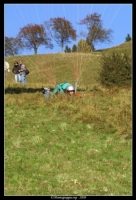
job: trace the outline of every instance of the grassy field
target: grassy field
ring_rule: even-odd
[[[27,83],[25,86],[20,83],[14,84],[14,74],[5,72],[5,148],[5,181],[4,190],[5,196],[11,196],[24,195],[28,196],[47,195],[51,196],[56,195],[72,196],[76,195],[85,196],[97,195],[106,196],[132,196],[132,92],[131,88],[114,88],[110,90],[103,88],[99,83],[99,72],[101,68],[99,62],[102,53],[110,51],[113,49],[107,49],[88,54],[58,54],[9,57],[5,59],[12,66],[15,60],[22,59],[30,71],[30,73],[27,77]],[[52,82],[59,83],[66,81],[75,84],[74,74],[80,77],[78,84],[79,97],[68,97],[63,94],[55,96],[51,93],[51,98],[47,99],[43,96],[41,87],[49,87],[53,90],[53,86]],[[116,50],[121,51],[125,50],[131,52],[131,42],[118,46]]]

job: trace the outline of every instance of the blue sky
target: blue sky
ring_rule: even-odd
[[[81,21],[80,20],[84,19],[87,15],[92,14],[96,12],[101,15],[101,19],[103,22],[103,27],[107,29],[111,29],[114,31],[112,35],[112,43],[108,44],[102,44],[100,43],[95,46],[96,49],[109,48],[120,44],[125,42],[125,39],[128,33],[132,38],[132,4],[15,4],[4,4],[4,35],[8,37],[16,37],[20,30],[22,28],[28,24],[42,24],[47,21],[51,18],[61,17],[65,17],[66,20],[70,21],[74,29],[76,29],[78,35],[82,30],[86,31],[86,26],[76,24]],[[61,48],[54,40],[54,48],[52,49],[46,48],[42,46],[38,48],[38,54],[52,53],[61,52]],[[71,43],[67,44],[71,49],[75,43],[77,46],[78,40],[86,38],[79,38],[75,41],[71,41]],[[21,55],[28,55],[35,54],[33,50],[30,51],[26,50],[21,53]]]

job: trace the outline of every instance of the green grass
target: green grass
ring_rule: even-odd
[[[69,63],[75,63],[73,54],[53,55],[41,55],[22,57],[25,63],[30,60],[28,69],[31,71],[27,78],[27,85],[14,84],[14,75],[8,72],[5,82],[5,177],[5,186],[4,191],[6,196],[28,195],[30,196],[45,195],[74,195],[89,196],[93,195],[112,196],[132,196],[132,124],[132,117],[131,104],[132,93],[131,88],[114,88],[109,90],[101,87],[97,80],[100,67],[97,54],[102,54],[95,51],[91,56],[85,53],[80,63],[84,58],[84,69],[80,79],[78,89],[79,97],[74,97],[70,98],[63,95],[54,96],[52,93],[50,99],[46,99],[41,92],[41,86],[54,88],[48,80],[41,77],[39,72],[35,76],[33,63],[39,61],[42,63],[55,57],[55,64],[49,66],[61,69],[54,77],[58,79],[58,83],[62,81],[66,81],[74,83],[74,79],[72,79],[72,71],[65,71],[69,68]],[[13,63],[14,57],[10,57],[7,61]]]

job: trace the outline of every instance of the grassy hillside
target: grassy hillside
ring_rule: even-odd
[[[99,75],[100,65],[99,61],[101,56],[102,52],[108,52],[114,50],[123,51],[121,50],[129,51],[130,54],[131,52],[131,42],[128,42],[112,48],[86,54],[82,53],[65,53],[36,55],[20,56],[9,57],[5,58],[5,61],[9,62],[10,66],[11,70],[12,69],[14,61],[17,60],[22,59],[30,71],[30,73],[27,77],[27,82],[32,84],[39,83],[39,86],[48,85],[52,87],[53,86],[52,82],[55,81],[56,83],[65,82],[65,81],[69,82],[72,84],[76,83],[75,82],[75,77],[76,75],[79,79],[80,87],[85,87],[89,88],[95,85],[99,85],[98,79]],[[11,72],[5,74],[6,83],[14,83],[14,74]]]
[[[41,85],[52,84],[52,81],[55,81],[56,83],[65,82],[65,81],[69,82],[73,84],[75,82],[74,75],[74,70],[77,75],[79,70],[81,74],[79,78],[81,79],[83,85],[89,85],[96,81],[98,74],[99,69],[100,67],[98,61],[100,55],[98,54],[85,54],[77,53],[79,54],[73,53],[67,54],[63,54],[59,53],[61,54],[54,54],[38,55],[19,57],[21,56],[7,58],[6,61],[9,62],[10,66],[12,66],[15,60],[23,59],[24,62],[30,71],[30,73],[27,77],[27,82],[30,83],[40,83]],[[14,75],[11,71],[11,73],[7,73],[6,81],[12,83],[14,82]],[[81,62],[83,64],[80,66]],[[86,77],[85,79],[82,77]],[[92,75],[93,72],[93,77]]]
[[[99,50],[97,51],[100,51],[104,52],[108,51],[108,52],[113,50],[120,51],[126,51],[131,54],[132,50],[132,40],[127,42],[126,42],[116,46],[114,46],[110,48]]]
[[[5,180],[4,189],[5,195],[15,196],[20,195],[36,196],[38,195],[47,196],[61,195],[68,196],[73,195],[86,196],[132,196],[132,92],[131,88],[114,88],[109,90],[104,88],[100,85],[98,80],[100,67],[99,60],[103,52],[107,53],[115,48],[122,52],[125,50],[131,52],[131,43],[129,42],[112,48],[95,52],[88,54],[78,54],[74,53],[64,54],[53,54],[9,57],[5,59],[12,66],[15,60],[22,59],[30,71],[30,73],[27,77],[27,85],[22,85],[21,83],[15,84],[13,72],[5,72],[5,116],[5,152],[4,156],[5,160]],[[75,80],[74,75],[80,77],[79,81],[78,92],[79,96],[68,97],[63,94],[57,95],[51,94],[51,99],[46,99],[41,92],[41,87],[54,87],[52,81],[58,83],[66,81],[74,84]]]

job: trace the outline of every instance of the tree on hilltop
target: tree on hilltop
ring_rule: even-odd
[[[47,29],[50,36],[51,34],[51,36],[58,45],[62,48],[62,53],[64,50],[64,45],[68,43],[70,43],[71,38],[72,40],[76,40],[77,35],[76,34],[76,30],[73,29],[72,25],[69,21],[64,18],[59,18],[59,17],[57,18],[50,18],[50,20],[49,21],[45,21],[44,24],[46,31]]]
[[[82,40],[79,40],[77,47],[78,45],[78,52],[90,52],[90,47],[85,40],[81,39]]]
[[[21,41],[22,42],[22,46],[21,46],[24,50],[25,48],[30,50],[32,49],[34,50],[34,54],[37,54],[37,49],[38,51],[39,46],[44,45],[47,47],[45,48],[53,48],[53,43],[52,45],[51,40],[46,33],[44,28],[43,25],[33,24],[35,25],[31,24],[29,24],[20,29],[20,31],[17,36]]]
[[[72,48],[72,52],[77,52],[77,46],[74,44]]]
[[[127,34],[127,37],[125,38],[125,42],[131,41],[131,37],[130,34]]]
[[[111,42],[111,38],[113,30],[109,29],[107,29],[103,28],[102,20],[101,19],[101,15],[97,13],[95,13],[93,14],[87,15],[84,19],[80,20],[79,24],[82,25],[86,25],[87,27],[88,32],[87,34],[83,32],[80,34],[85,37],[86,37],[86,42],[90,45],[90,49],[92,52],[94,48],[95,50],[95,45],[98,43],[104,43],[108,42],[109,43]]]
[[[14,56],[19,54],[21,50],[20,43],[21,45],[21,41],[19,39],[11,37],[6,37],[5,35],[5,39],[4,43],[5,49],[4,48],[5,52],[4,50],[5,56]]]

